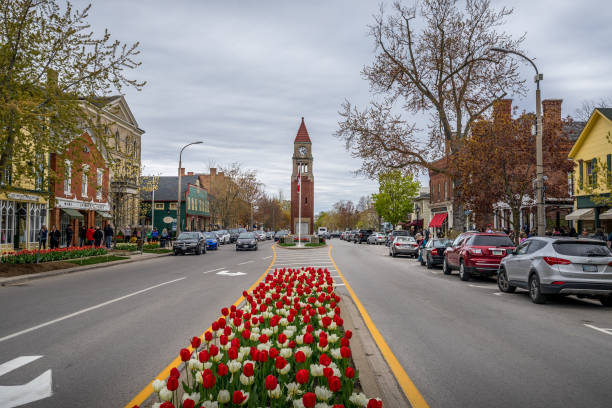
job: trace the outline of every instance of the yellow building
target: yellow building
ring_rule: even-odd
[[[567,220],[574,221],[574,225],[579,234],[585,228],[591,233],[601,227],[606,234],[612,231],[612,199],[610,195],[610,187],[612,183],[612,108],[596,108],[593,112],[569,154],[569,158],[574,161],[573,189],[575,201],[575,211],[566,216]]]
[[[37,245],[37,235],[42,225],[46,225],[48,218],[48,208],[49,194],[46,182],[46,171],[48,159],[48,155],[41,154],[37,156],[37,163],[31,163],[35,168],[34,173],[37,174],[33,178],[21,177],[17,179],[12,178],[17,164],[13,163],[0,173],[0,252],[11,251],[19,249],[34,249]]]

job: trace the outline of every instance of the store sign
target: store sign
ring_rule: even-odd
[[[25,201],[34,201],[38,202],[40,198],[40,197],[36,195],[17,193],[8,193],[7,196],[9,199]]]
[[[176,221],[175,218],[168,216],[167,216],[163,218],[163,222],[168,224]]]
[[[186,194],[185,198],[186,212],[189,215],[202,216],[210,216],[209,206],[208,195],[206,190],[193,185],[188,185],[189,188]]]
[[[76,200],[69,200],[61,198],[55,198],[56,208],[67,208],[81,210],[85,210],[106,211],[106,212],[110,211],[110,205],[107,203],[103,203],[91,202]]]

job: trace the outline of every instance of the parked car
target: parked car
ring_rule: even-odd
[[[367,242],[367,238],[374,232],[372,230],[363,229],[356,231],[356,232],[353,236],[353,242],[361,244],[362,243]]]
[[[386,243],[387,247],[393,241],[395,237],[400,236],[409,236],[409,232],[404,230],[392,230],[387,236]]]
[[[256,250],[258,249],[258,245],[256,235],[251,232],[241,232],[237,238],[236,243],[236,251],[245,249]]]
[[[262,241],[266,240],[266,233],[264,231],[258,230],[254,232],[258,241]]]
[[[287,236],[289,232],[282,230],[275,232],[274,238],[275,242],[277,242],[281,239]]]
[[[392,242],[389,247],[389,256],[395,257],[398,255],[407,255],[416,258],[418,253],[418,245],[414,237],[408,236],[396,236]]]
[[[428,241],[425,247],[421,248],[421,265],[426,265],[429,270],[434,266],[443,264],[445,250],[452,245],[452,240],[448,239],[443,239],[433,238]]]
[[[273,239],[275,234],[274,231],[269,231],[267,232],[266,233],[266,240],[271,240]]]
[[[199,255],[206,252],[206,239],[202,233],[198,232],[181,232],[177,239],[174,241],[173,246],[174,255],[185,254],[189,252]]]
[[[372,244],[379,245],[385,243],[386,239],[385,235],[379,232],[376,232],[372,234],[367,238],[367,242],[368,244]]]
[[[229,231],[225,230],[217,230],[219,231],[215,231],[215,232],[219,238],[221,244],[227,244],[231,243],[231,240]]]
[[[219,246],[219,239],[217,235],[213,232],[204,232],[203,235],[205,236],[206,242],[206,249],[209,250],[217,250]]]
[[[443,264],[443,272],[450,275],[453,269],[459,270],[459,276],[461,280],[468,281],[472,275],[491,276],[496,274],[500,263],[503,258],[514,249],[514,245],[512,241],[506,234],[500,233],[478,233],[466,232],[458,236],[453,242],[452,246],[445,250]]]
[[[545,303],[549,295],[574,295],[599,299],[603,306],[612,306],[612,254],[604,241],[599,240],[552,237],[533,237],[523,242],[508,256],[501,261],[498,274],[498,287],[503,292],[512,293],[519,287],[528,290],[531,300],[535,303]]]
[[[244,228],[233,228],[229,230],[230,236],[230,243],[235,243],[238,237],[242,232],[246,232],[246,229]]]

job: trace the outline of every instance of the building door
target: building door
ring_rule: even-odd
[[[66,234],[65,232],[67,227],[70,223],[71,219],[69,215],[62,211],[61,217],[60,220],[60,227],[61,239],[60,246],[64,246],[67,244],[66,239]]]
[[[17,203],[16,214],[16,226],[14,248],[17,249],[26,247],[27,235],[27,203]]]

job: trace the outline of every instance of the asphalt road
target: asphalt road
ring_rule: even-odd
[[[498,407],[612,407],[612,309],[604,308],[597,302],[569,297],[542,305],[532,304],[525,290],[510,295],[499,293],[493,279],[460,282],[456,272],[451,276],[443,275],[441,269],[428,270],[413,259],[388,257],[388,248],[381,246],[357,245],[332,239],[332,255],[338,267],[362,303],[402,366],[431,407]]]
[[[192,336],[201,334],[220,313],[221,307],[231,305],[267,268],[272,260],[271,241],[261,242],[258,251],[235,252],[235,245],[227,245],[201,256],[170,256],[134,263],[114,266],[31,281],[19,286],[0,287],[0,386],[16,386],[26,384],[51,368],[53,396],[26,405],[30,407],[121,407],[129,401],[177,356],[180,348],[186,346]],[[43,356],[36,360],[6,373],[6,363],[21,356]]]

